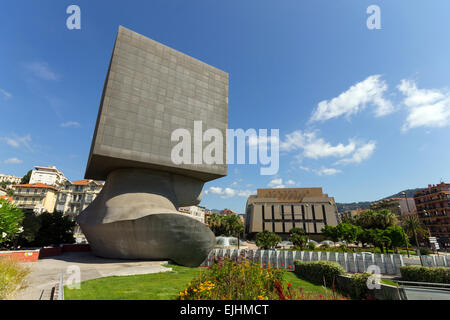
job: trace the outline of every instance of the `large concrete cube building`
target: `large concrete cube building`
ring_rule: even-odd
[[[280,188],[278,189],[257,189],[257,195],[251,195],[248,199],[246,206],[245,231],[248,237],[252,237],[258,233],[266,230],[277,233],[284,239],[288,238],[290,230],[295,227],[304,229],[310,237],[317,240],[321,240],[321,230],[324,226],[329,225],[335,226],[338,224],[337,215],[337,208],[333,197],[330,197],[322,192],[322,188]]]
[[[97,255],[114,258],[157,259],[171,259],[181,264],[192,266],[200,264],[215,243],[214,236],[207,226],[187,215],[176,211],[181,206],[190,206],[200,203],[203,183],[226,175],[226,133],[228,118],[228,74],[209,65],[123,27],[119,28],[105,83],[85,175],[86,179],[106,180],[103,190],[95,200],[77,219],[93,250]],[[191,159],[201,156],[202,147],[209,144],[196,134],[200,122],[201,134],[208,129],[216,129],[224,136],[222,148],[223,160],[210,164],[194,162],[175,164],[171,157],[172,149],[178,142],[171,140],[175,129],[186,129],[191,135]]]

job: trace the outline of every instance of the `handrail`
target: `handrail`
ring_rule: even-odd
[[[57,300],[64,300],[64,274],[65,273],[61,272],[59,284],[58,291],[58,296]]]

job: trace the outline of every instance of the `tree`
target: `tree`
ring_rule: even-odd
[[[403,228],[405,229],[406,233],[410,235],[410,236],[414,236],[416,248],[417,247],[418,249],[419,245],[418,238],[417,234],[426,234],[426,232],[423,227],[423,226],[417,217],[413,216],[407,216],[403,221]]]
[[[23,177],[21,180],[21,183],[19,184],[28,184],[30,180],[32,172],[32,170],[29,170]]]
[[[334,242],[336,242],[340,240],[338,230],[335,226],[327,225],[321,230],[323,235],[328,239]]]
[[[386,236],[390,239],[390,245],[396,249],[396,252],[398,247],[404,246],[407,242],[407,236],[405,232],[402,227],[398,226],[392,226],[387,228],[384,232]]]
[[[272,232],[265,230],[265,231],[258,233],[256,237],[256,245],[261,249],[269,249],[274,247],[279,243],[281,242],[281,237],[276,234]]]
[[[344,240],[348,243],[347,244],[356,242],[357,238],[358,240],[358,236],[362,231],[362,229],[358,226],[346,223],[341,223],[336,227],[339,238]]]
[[[386,209],[377,211],[369,210],[362,212],[359,216],[355,217],[355,224],[363,228],[385,229],[390,226],[397,225],[398,221],[394,213]]]
[[[301,251],[306,244],[308,240],[308,238],[304,229],[300,228],[293,228],[289,231],[290,235],[290,240],[294,245],[295,247],[299,247]]]
[[[60,212],[49,213],[45,212],[38,216],[40,223],[40,227],[34,239],[33,244],[37,246],[41,246],[58,245],[68,243],[74,243],[75,241],[73,234],[75,223],[69,217],[65,216]]]
[[[21,224],[23,219],[23,214],[22,210],[18,208],[12,203],[7,200],[0,199],[0,244],[14,241],[18,236],[22,230]]]

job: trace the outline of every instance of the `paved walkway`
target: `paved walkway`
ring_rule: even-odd
[[[26,279],[26,283],[27,287],[18,292],[14,298],[18,300],[39,300],[43,292],[46,293],[54,286],[59,283],[61,273],[63,272],[65,280],[72,274],[69,267],[77,266],[80,270],[80,276],[82,281],[111,276],[120,276],[145,274],[171,271],[171,268],[166,268],[162,266],[168,261],[146,261],[126,260],[106,259],[97,257],[88,252],[80,252],[78,253],[65,253],[59,256],[42,259],[32,263],[24,263],[29,267],[31,272]]]

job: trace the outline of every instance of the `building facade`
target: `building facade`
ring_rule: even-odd
[[[184,213],[189,214],[195,218],[197,220],[203,223],[206,223],[205,208],[206,207],[198,206],[190,206],[188,207],[181,207],[177,210],[180,212]]]
[[[38,214],[45,212],[53,213],[54,212],[57,195],[57,188],[55,187],[40,183],[34,183],[32,184],[23,184],[15,185],[14,188],[13,202],[15,203],[17,207],[26,210],[32,210]]]
[[[252,195],[247,199],[245,218],[245,232],[247,237],[252,237],[258,233],[266,230],[277,233],[284,239],[288,238],[290,230],[295,227],[304,229],[311,238],[321,239],[321,229],[327,225],[337,226],[338,222],[338,216],[336,204],[333,197],[330,197],[322,192],[322,188],[279,188],[277,189],[257,189],[257,195]]]
[[[440,184],[434,185],[428,185],[428,187],[417,192],[414,197],[416,208],[417,206],[417,214],[421,222],[428,230],[431,236],[436,237],[441,247],[450,248],[450,184],[442,182]]]
[[[56,203],[56,211],[62,212],[65,215],[71,216],[73,218],[83,211],[97,196],[100,192],[103,186],[103,183],[93,180],[86,180],[88,179],[71,182],[67,181],[59,190],[58,195]]]
[[[11,175],[0,174],[0,183],[5,182],[11,184],[18,184],[20,183],[22,178]]]
[[[416,211],[416,207],[414,198],[395,197],[381,200],[377,202],[372,203],[369,207],[373,210],[378,210],[387,209],[394,213],[400,218],[406,215],[409,215]]]
[[[29,183],[31,184],[36,183],[40,183],[48,185],[57,187],[62,185],[68,180],[60,170],[53,166],[47,167],[35,166],[35,168],[32,172]]]

